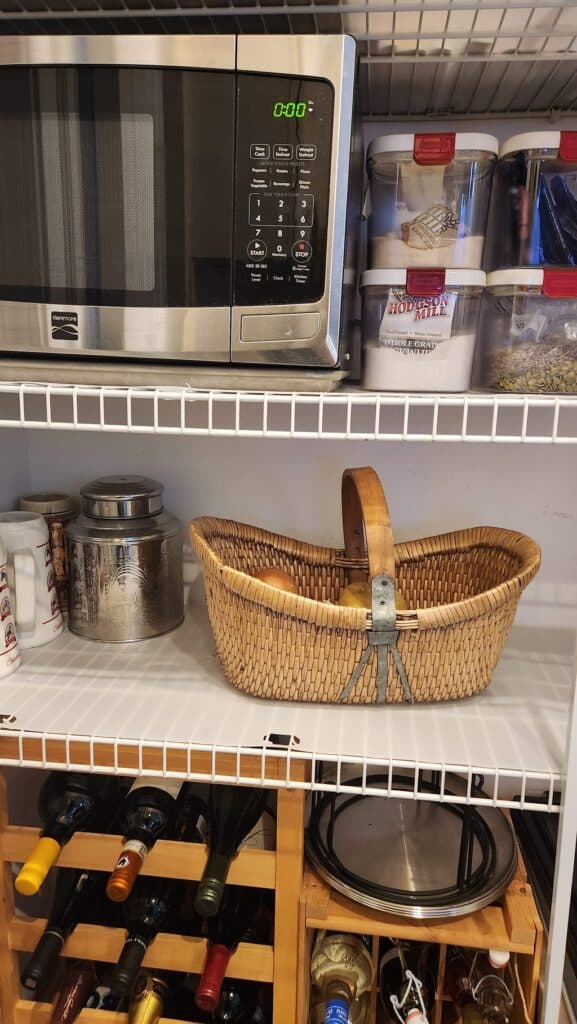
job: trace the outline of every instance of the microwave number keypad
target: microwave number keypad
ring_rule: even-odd
[[[332,87],[323,82],[264,78],[254,87],[259,75],[241,84],[237,144],[238,171],[235,204],[235,305],[282,304],[317,301],[324,293],[332,121]],[[245,132],[244,105],[251,112],[252,138]],[[284,117],[294,109],[303,114],[300,118]],[[285,105],[273,97],[283,95],[290,99]],[[260,139],[256,136],[255,125],[262,125]]]

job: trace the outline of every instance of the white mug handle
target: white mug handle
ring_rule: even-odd
[[[14,616],[17,629],[31,630],[36,626],[36,564],[34,556],[30,550],[24,549],[13,553],[14,571],[14,597],[15,603]]]

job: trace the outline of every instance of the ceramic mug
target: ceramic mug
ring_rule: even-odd
[[[21,663],[21,652],[17,637],[10,592],[8,582],[8,570],[6,550],[0,539],[0,678],[4,678],[16,670]]]
[[[14,601],[14,615],[18,640],[21,648],[26,649],[49,643],[63,631],[64,623],[57,596],[55,575],[50,554],[48,527],[42,515],[26,512],[13,511],[0,514],[0,540],[6,549],[8,582]]]

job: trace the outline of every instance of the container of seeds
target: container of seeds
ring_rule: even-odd
[[[520,393],[548,393],[577,394],[577,270],[551,270],[532,268],[498,270],[487,276],[487,289],[484,297],[480,333],[482,352],[482,385],[490,390]]]

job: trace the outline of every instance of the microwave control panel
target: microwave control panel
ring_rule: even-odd
[[[331,185],[331,155],[334,94],[332,85],[326,81],[269,75],[241,74],[238,79],[236,158],[234,305],[241,306],[318,301],[323,296],[327,253],[327,230],[329,197]]]

